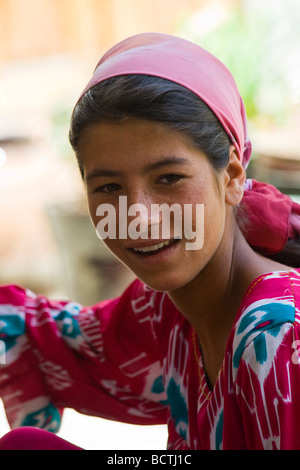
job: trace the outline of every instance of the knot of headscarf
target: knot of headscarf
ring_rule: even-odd
[[[184,39],[162,33],[143,33],[126,39],[115,46],[106,53],[99,62],[90,81],[84,90],[81,97],[91,88],[97,84],[109,78],[122,75],[137,74],[156,76],[178,83],[191,91],[201,98],[216,115],[235,147],[240,160],[246,169],[251,156],[251,142],[247,134],[247,124],[245,108],[234,79],[227,67],[209,52],[197,45]],[[270,254],[280,252],[289,238],[300,238],[300,206],[271,185],[247,179],[242,203],[247,213],[247,224],[244,234],[249,244]]]
[[[282,193],[272,185],[260,182],[253,179],[247,179],[245,185],[244,192],[244,196],[241,204],[244,214],[245,225],[240,226],[249,245],[268,255],[280,253],[284,248],[289,239],[300,239],[300,205],[295,202],[288,196]]]

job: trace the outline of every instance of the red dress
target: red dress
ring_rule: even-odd
[[[211,391],[207,382],[200,352],[193,328],[175,307],[166,294],[152,291],[138,280],[134,281],[119,298],[101,302],[95,306],[83,308],[76,303],[52,301],[15,286],[0,287],[0,345],[4,346],[0,359],[0,392],[11,427],[32,426],[54,432],[58,432],[63,408],[68,407],[87,414],[135,424],[168,424],[169,434],[168,449],[300,449],[299,415],[300,363],[297,352],[300,347],[300,269],[287,272],[276,272],[261,276],[249,286],[238,312],[227,345],[224,360],[216,383]]]

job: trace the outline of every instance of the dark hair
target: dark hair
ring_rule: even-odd
[[[231,142],[220,122],[210,108],[196,95],[184,87],[171,81],[157,77],[135,74],[137,75],[127,75],[110,78],[96,85],[86,92],[76,105],[72,115],[69,138],[76,155],[81,174],[84,176],[80,157],[79,144],[81,133],[88,126],[101,121],[121,121],[129,116],[141,118],[162,123],[174,130],[184,133],[196,147],[205,153],[215,170],[221,170],[227,167],[229,159],[229,149]],[[299,241],[289,240],[281,253],[269,257],[289,266],[300,267],[300,254]],[[242,205],[237,214],[237,221],[243,232],[247,231],[247,218]]]
[[[221,169],[228,165],[230,140],[218,119],[207,105],[192,92],[180,85],[166,79],[144,75],[125,75],[108,79],[90,89],[81,99],[75,108],[72,115],[70,133],[70,142],[76,154],[81,174],[83,174],[79,151],[79,141],[82,130],[90,124],[102,121],[115,120],[120,121],[129,116],[136,117],[163,123],[167,126],[188,136],[194,144],[208,156],[214,168]]]

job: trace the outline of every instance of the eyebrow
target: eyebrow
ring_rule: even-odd
[[[153,163],[147,164],[144,169],[147,172],[162,168],[162,167],[174,164],[184,164],[189,163],[189,160],[181,157],[168,157]],[[86,181],[90,181],[90,180],[98,177],[113,176],[121,176],[125,174],[120,171],[111,170],[107,169],[96,168],[89,173],[86,177]]]

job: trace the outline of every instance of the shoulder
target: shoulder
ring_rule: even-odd
[[[250,286],[245,296],[233,329],[232,346],[232,353],[233,369],[234,375],[236,375],[241,359],[247,352],[254,356],[253,360],[259,365],[270,361],[275,356],[280,345],[283,341],[286,334],[291,328],[300,326],[300,270],[292,270],[284,272],[275,272],[267,274],[256,279]]]

